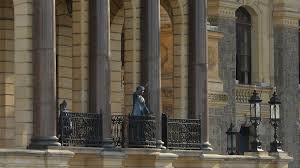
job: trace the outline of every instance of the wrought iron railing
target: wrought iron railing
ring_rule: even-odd
[[[173,119],[167,118],[167,116],[163,114],[162,121],[162,128],[163,128],[162,132],[163,138],[162,138],[165,143],[165,146],[170,149],[174,149],[195,150],[199,150],[201,146],[201,123],[199,119]]]
[[[63,147],[64,146],[72,146],[93,147],[97,147],[101,146],[102,138],[102,118],[101,114],[93,113],[78,113],[70,112],[66,110],[67,105],[65,101],[60,105],[60,111],[58,127],[58,134],[59,140]]]
[[[58,121],[58,135],[60,143],[64,146],[100,147],[102,144],[102,115],[95,113],[76,113],[68,111],[66,102],[64,101],[60,106],[60,112]],[[124,148],[129,147],[148,148],[152,148],[156,147],[156,121],[154,116],[138,116],[116,115],[112,115],[112,136],[115,147],[120,147]],[[165,146],[170,149],[182,149],[187,150],[200,149],[201,139],[201,129],[200,120],[194,119],[171,119],[164,115],[162,117],[162,139],[165,143]]]
[[[115,147],[128,147],[147,148],[151,148],[156,146],[155,133],[155,117],[151,116],[137,116],[117,115],[113,115],[112,118],[112,136]]]
[[[133,147],[148,148],[152,148],[156,147],[156,138],[155,133],[156,129],[155,118],[154,116],[129,116],[128,129],[128,147]]]
[[[128,116],[124,115],[112,115],[112,127],[112,137],[114,145],[114,146],[119,147],[128,147],[128,136],[127,132],[128,124]]]

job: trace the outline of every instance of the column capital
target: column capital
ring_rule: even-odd
[[[235,1],[228,1],[214,0],[212,1],[208,1],[208,15],[211,16],[217,16],[229,18],[235,19],[235,12],[241,5],[242,4]]]
[[[296,10],[282,5],[282,4],[280,5],[275,5],[273,11],[273,16],[274,24],[277,25],[281,25],[294,28],[298,28],[299,27],[300,13]]]

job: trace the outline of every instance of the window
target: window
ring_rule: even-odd
[[[236,14],[236,80],[238,80],[240,84],[251,84],[251,17],[247,10],[245,8],[241,7],[237,9]]]

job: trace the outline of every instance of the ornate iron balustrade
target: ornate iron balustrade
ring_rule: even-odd
[[[93,113],[78,113],[70,112],[66,110],[67,105],[65,101],[60,105],[60,111],[58,127],[58,134],[59,140],[63,147],[64,146],[68,146],[97,147],[101,146],[102,138],[102,116],[101,114]]]
[[[151,116],[135,116],[117,115],[113,115],[112,118],[112,136],[115,147],[126,147],[147,148],[151,148],[156,147],[155,128],[155,117]]]
[[[68,111],[66,102],[64,101],[60,106],[60,113],[58,121],[58,135],[60,143],[65,146],[101,147],[102,143],[102,115],[95,113],[76,113]],[[112,136],[115,147],[123,147],[153,148],[156,147],[156,122],[154,116],[138,116],[112,115]],[[194,119],[168,119],[166,115],[162,115],[162,139],[165,143],[165,146],[170,149],[183,149],[187,150],[200,149],[201,139],[201,129],[200,120]]]
[[[112,115],[112,135],[114,146],[119,147],[128,147],[128,136],[127,132],[128,124],[128,116],[124,115]]]
[[[175,149],[194,150],[199,150],[201,146],[201,123],[199,119],[168,119],[166,115],[164,114],[163,113],[162,122],[162,133],[163,141],[165,142],[165,146],[170,149]]]
[[[154,116],[129,116],[128,131],[128,147],[152,148],[156,147],[156,138],[155,133],[156,129],[155,118]]]

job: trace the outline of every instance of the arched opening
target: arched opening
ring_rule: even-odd
[[[160,8],[160,26],[161,24],[160,33],[160,45],[161,67],[161,96],[162,112],[167,114],[170,117],[174,117],[174,75],[173,77],[174,69],[174,59],[173,52],[174,48],[173,37],[173,28],[171,19],[166,9],[162,6]]]
[[[57,104],[61,103],[63,100],[67,100],[69,110],[72,110],[72,73],[72,53],[73,39],[72,18],[71,13],[68,9],[67,1],[61,0],[57,0],[55,9],[56,11],[56,71],[57,71],[56,75],[57,85]]]
[[[111,57],[110,61],[111,69],[111,108],[112,114],[125,114],[125,92],[124,94],[125,87],[125,83],[124,79],[127,74],[125,71],[125,64],[127,64],[125,60],[125,44],[124,21],[124,13],[125,11],[123,7],[123,1],[119,1],[111,0],[110,4],[111,10],[111,22],[110,39]]]
[[[251,84],[251,30],[252,26],[251,17],[250,13],[243,7],[241,7],[236,10],[236,81],[237,79],[240,84]]]
[[[14,49],[15,51],[14,42],[14,6],[12,0],[2,0],[0,4],[0,64],[0,116],[2,127],[0,135],[0,147],[11,147],[15,145],[15,128],[11,126],[13,125],[12,122],[15,122],[15,104],[14,100],[15,96],[15,91],[14,72],[15,74],[14,65]]]
[[[140,85],[141,72],[140,65],[141,62],[140,57],[141,49],[140,32],[142,31],[140,27],[140,13],[134,8],[138,8],[138,6],[133,5],[131,1],[127,0],[122,1],[110,0],[111,34],[110,38],[111,60],[111,86],[112,114],[128,114],[132,112],[132,95],[137,85]],[[162,111],[172,117],[181,117],[185,107],[185,100],[184,96],[187,88],[185,88],[184,79],[185,75],[183,74],[187,61],[187,55],[184,43],[185,35],[183,26],[182,13],[181,9],[177,1],[161,0],[161,7],[161,59],[162,99]],[[176,24],[173,25],[173,20],[176,20]],[[175,74],[174,70],[176,67],[177,73]],[[176,89],[177,96],[174,95]],[[174,50],[178,51],[175,54]]]

